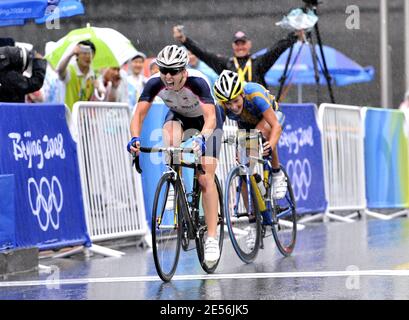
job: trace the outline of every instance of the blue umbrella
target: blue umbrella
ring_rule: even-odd
[[[324,53],[330,75],[334,84],[338,86],[344,86],[354,83],[373,81],[375,71],[373,66],[363,67],[340,52],[333,48],[323,45]],[[313,61],[310,46],[297,42],[294,46],[292,56],[290,61],[286,83],[299,84],[297,85],[310,84],[316,84]],[[270,70],[266,73],[265,78],[266,83],[271,86],[276,86],[280,85],[280,79],[282,76],[290,49],[287,49],[279,58]],[[326,81],[323,72],[323,62],[318,45],[315,48],[317,54],[320,79],[319,83],[326,86]],[[256,56],[264,53],[267,49],[263,49],[256,53]]]
[[[24,19],[0,19],[0,27],[13,26],[18,26],[26,24]]]
[[[48,5],[48,0],[2,0],[0,3],[0,20],[8,20],[10,23],[14,20],[20,21],[23,19],[28,19],[39,18],[43,16]]]
[[[36,23],[41,24],[47,21],[52,21],[56,19],[70,17],[76,15],[84,14],[85,10],[81,0],[0,0],[0,27],[9,26],[17,26],[26,24],[26,19],[35,19]],[[14,7],[11,6],[13,3]],[[27,13],[31,12],[31,14]]]
[[[45,15],[41,18],[35,20],[37,24],[45,23],[48,19],[49,22],[58,18],[64,18],[73,16],[77,15],[81,15],[85,13],[84,7],[81,2],[82,1],[76,0],[60,0],[58,5],[50,5],[47,9]]]

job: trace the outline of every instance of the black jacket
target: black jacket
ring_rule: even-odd
[[[252,61],[252,82],[256,82],[266,87],[264,76],[277,60],[284,51],[297,41],[297,37],[294,33],[290,33],[286,38],[278,41],[275,45],[268,49],[266,53],[255,58],[251,56],[250,57]],[[231,70],[237,72],[233,57],[227,58],[211,53],[200,48],[195,41],[187,37],[183,45],[200,59],[206,63],[210,67],[218,74],[219,74],[225,69]],[[249,57],[237,58],[238,63],[243,70]],[[251,81],[247,77],[246,81]]]
[[[43,85],[44,80],[46,71],[47,64],[46,60],[40,59],[33,59],[32,74],[30,78],[23,76],[22,72],[14,71],[0,71],[0,102],[5,102],[24,103],[26,94],[34,92],[40,89]]]

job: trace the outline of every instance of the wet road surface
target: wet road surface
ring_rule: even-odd
[[[265,238],[265,249],[260,251],[254,263],[246,265],[237,257],[227,235],[221,261],[215,273],[209,276],[200,268],[195,251],[182,252],[175,278],[169,283],[163,283],[156,274],[151,250],[133,246],[120,249],[127,254],[120,258],[110,258],[94,255],[88,259],[81,253],[70,258],[42,259],[40,263],[52,268],[47,272],[41,271],[29,274],[10,276],[0,282],[0,299],[90,299],[187,300],[193,299],[224,300],[229,299],[246,300],[263,299],[267,300],[280,299],[286,300],[297,299],[409,299],[409,218],[400,218],[395,220],[385,221],[366,219],[350,224],[335,222],[310,224],[297,234],[297,243],[293,256],[284,259],[275,247],[273,237]]]

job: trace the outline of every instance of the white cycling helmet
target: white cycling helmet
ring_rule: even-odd
[[[159,67],[170,68],[185,68],[189,60],[187,52],[185,49],[176,45],[168,45],[160,51],[156,59],[156,62]]]
[[[227,102],[234,99],[242,93],[244,85],[242,80],[238,74],[232,71],[228,70],[223,70],[219,77],[216,81],[214,87],[214,93],[217,100],[221,103]]]

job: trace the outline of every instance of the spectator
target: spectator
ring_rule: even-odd
[[[105,100],[111,102],[123,102],[128,103],[127,76],[125,71],[118,67],[112,67],[104,70],[101,76],[100,82],[102,83],[105,89],[106,93]]]
[[[93,96],[95,87],[97,89],[99,94],[103,94],[100,87],[96,81],[95,74],[91,67],[92,59],[96,52],[95,45],[90,41],[86,40],[78,43],[67,57],[61,61],[57,69],[59,77],[65,84],[65,103],[71,111],[75,102],[80,101],[89,101]],[[70,60],[76,55],[76,61],[70,65]]]
[[[28,103],[40,103],[45,102],[43,93],[42,93],[41,89],[32,93],[28,93],[25,98],[25,102]]]
[[[236,72],[246,81],[256,82],[266,87],[264,76],[283,52],[293,44],[302,36],[302,31],[295,33],[290,33],[286,38],[279,41],[264,54],[253,58],[250,53],[252,44],[249,38],[244,32],[240,31],[236,32],[233,38],[232,45],[234,56],[230,58],[216,55],[200,48],[194,41],[185,35],[181,26],[173,26],[173,35],[175,39],[183,44],[183,45],[211,68],[219,74],[225,69],[231,70]]]
[[[59,80],[59,77],[55,69],[48,62],[47,66],[45,78],[43,87],[41,88],[41,92],[44,99],[44,102],[49,103],[64,103],[64,99],[65,95],[63,86],[65,85]],[[45,56],[52,51],[56,43],[51,41],[46,43],[45,50]]]
[[[6,102],[25,103],[25,96],[38,90],[42,87],[44,80],[46,69],[46,62],[39,53],[33,51],[29,51],[25,48],[20,48],[15,46],[15,41],[11,38],[0,38],[1,56],[5,58],[1,58],[0,73],[0,102]],[[28,77],[22,74],[26,71],[31,63],[31,77]]]
[[[150,62],[149,67],[150,74],[151,76],[159,72],[159,67],[156,62],[156,59],[152,59]]]
[[[136,104],[142,92],[147,80],[143,73],[144,63],[146,57],[143,53],[139,52],[131,59],[128,79],[128,104],[133,108]]]
[[[150,61],[149,66],[150,76],[154,75],[160,72],[158,64],[156,62],[156,58],[155,58]],[[156,96],[153,102],[156,103],[163,103],[163,100],[158,96]],[[133,112],[135,111],[134,109]]]
[[[203,73],[207,78],[212,87],[213,87],[216,80],[217,80],[218,76],[208,65],[199,59],[198,59],[196,55],[191,52],[192,51],[188,50],[189,62],[188,67],[194,69],[195,69]]]
[[[402,110],[409,110],[409,89],[408,89],[405,94],[404,99],[400,105],[399,109]]]

